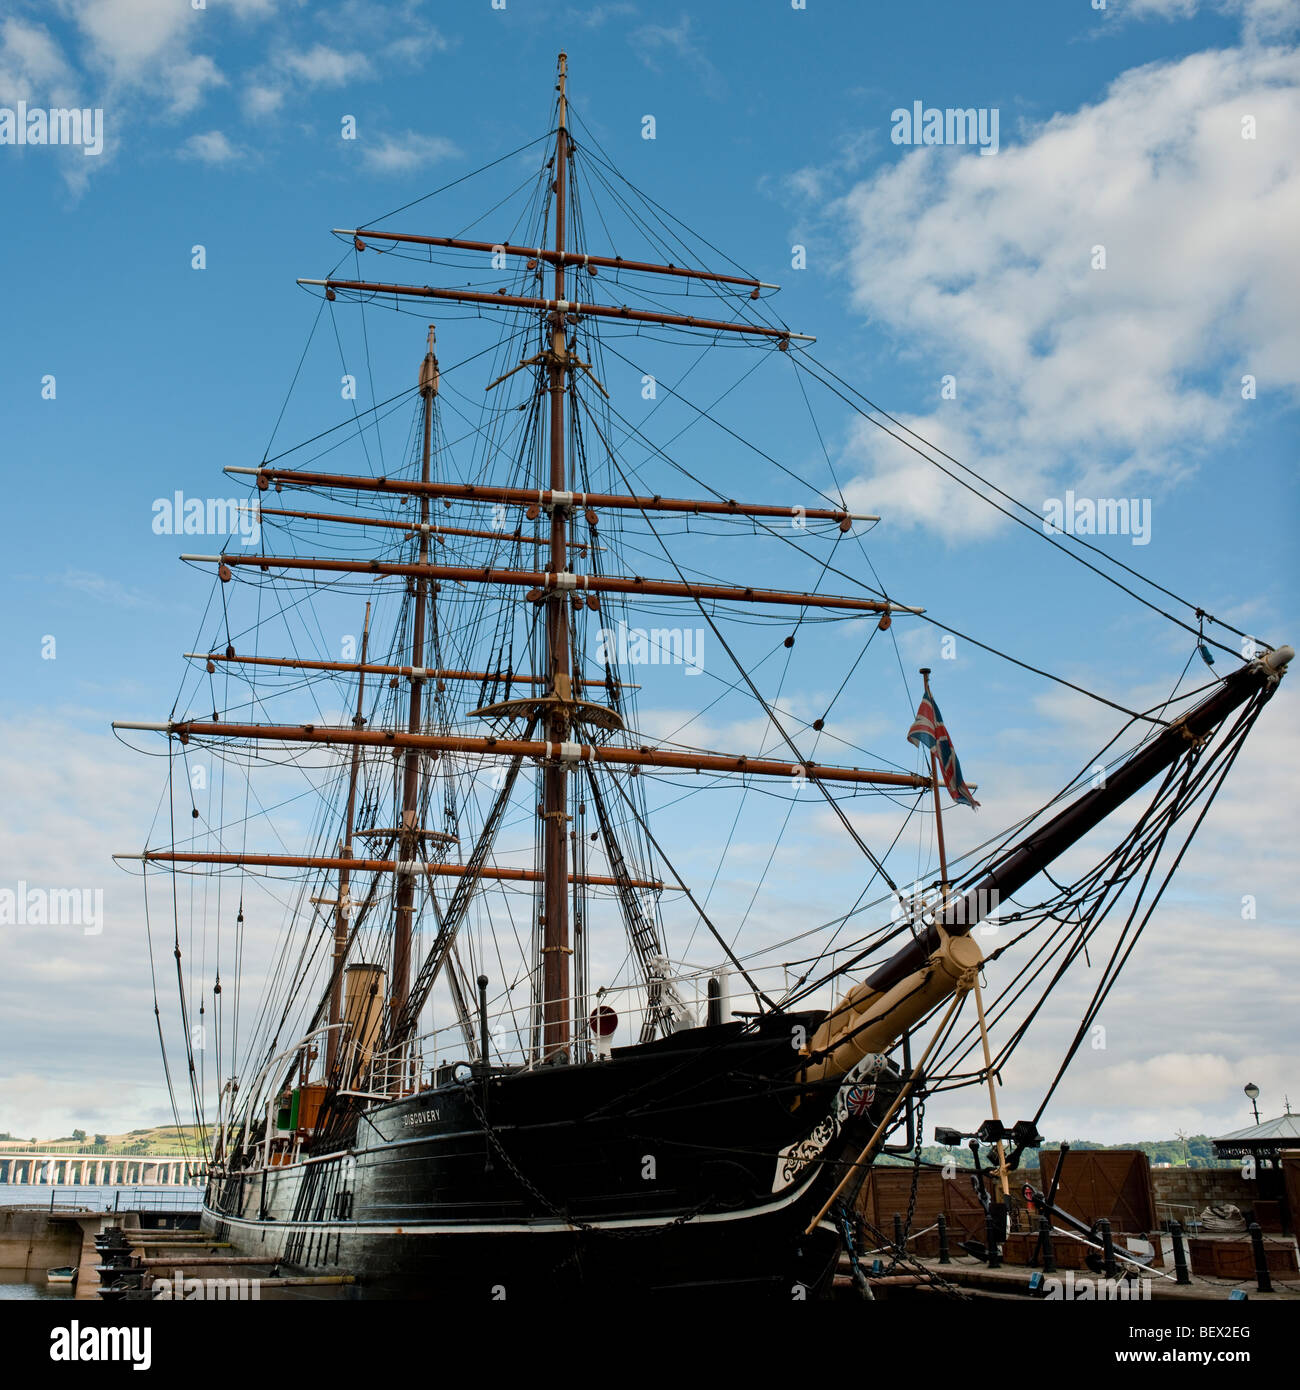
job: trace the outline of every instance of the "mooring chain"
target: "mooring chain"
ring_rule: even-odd
[[[961,1287],[950,1282],[936,1269],[929,1267],[918,1257],[905,1253],[898,1262],[941,1291],[957,1299],[969,1301],[972,1295]],[[881,1249],[888,1248],[891,1242],[881,1230],[863,1217],[863,1224],[870,1233],[880,1244]]]
[[[919,1177],[921,1169],[925,1106],[925,1094],[923,1090],[918,1097],[918,1103],[914,1135],[915,1139],[912,1177],[907,1214],[902,1230],[900,1238],[894,1242],[894,1251],[885,1274],[891,1274],[901,1259],[905,1257],[906,1243],[910,1235],[918,1195]]]
[[[929,1267],[917,1256],[912,1255],[906,1251],[906,1243],[910,1233],[916,1206],[921,1165],[924,1128],[925,1094],[919,1096],[916,1121],[912,1181],[907,1215],[901,1241],[891,1240],[864,1218],[863,1222],[883,1246],[892,1248],[893,1252],[889,1266],[881,1277],[889,1276],[900,1264],[923,1276],[940,1290],[957,1299],[969,1300],[971,1295],[963,1289],[947,1280],[935,1269]]]
[[[854,1284],[863,1298],[869,1300],[873,1298],[866,1276],[862,1269],[856,1244],[853,1234],[853,1225],[847,1204],[841,1201],[838,1205],[838,1210],[845,1249],[849,1257]]]

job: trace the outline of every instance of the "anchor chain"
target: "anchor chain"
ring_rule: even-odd
[[[912,1179],[907,1214],[903,1228],[901,1241],[897,1243],[885,1274],[890,1275],[905,1256],[905,1246],[911,1230],[917,1201],[924,1129],[925,1094],[923,1090],[918,1097]]]

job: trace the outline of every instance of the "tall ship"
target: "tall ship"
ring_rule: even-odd
[[[1204,655],[1227,650],[1232,669],[1145,711],[1107,700],[1116,736],[1047,803],[948,859],[943,818],[975,812],[930,672],[905,673],[892,628],[927,617],[916,595],[890,598],[861,541],[878,522],[729,429],[711,437],[753,449],[756,497],[710,480],[709,451],[619,399],[615,371],[642,407],[662,390],[708,421],[716,401],[629,371],[628,343],[675,344],[704,359],[748,354],[815,381],[864,419],[877,409],[771,312],[774,284],[691,257],[708,245],[624,180],[571,110],[561,54],[549,132],[508,159],[525,184],[484,211],[511,239],[366,226],[336,229],[344,257],[330,274],[299,282],[321,300],[314,333],[360,312],[371,345],[377,309],[419,315],[408,375],[293,446],[226,472],[249,491],[223,545],[182,559],[212,573],[212,598],[170,717],[117,722],[118,736],[167,761],[167,792],[147,846],[119,861],[143,877],[157,988],[177,987],[159,1029],[178,1124],[194,1112],[208,1176],[202,1226],[235,1257],[299,1278],[294,1294],[462,1301],[721,1297],[785,1302],[824,1295],[855,1232],[858,1189],[901,1128],[919,1160],[923,1105],[960,1086],[988,1090],[996,1166],[1038,1139],[1039,1114],[1010,1126],[997,1119],[995,1079],[1072,966],[1115,941],[1061,1065],[1077,1050],[1293,652],[1260,644],[1247,652],[1208,614],[1166,615]],[[733,852],[742,807],[760,806],[754,896],[793,817],[829,856],[806,867],[857,885],[833,916],[713,906],[707,856]],[[836,703],[878,656],[906,684],[907,716],[873,759]],[[814,718],[792,650],[829,638],[842,680]],[[643,686],[666,665],[697,674],[674,687],[686,710],[638,709]],[[1047,538],[1100,574],[1106,565],[1073,537]],[[391,420],[408,431],[400,462],[379,448]],[[710,734],[709,709],[725,696],[733,717]],[[999,790],[986,779],[981,816],[997,818]]]

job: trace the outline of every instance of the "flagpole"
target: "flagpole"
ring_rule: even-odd
[[[936,825],[941,874],[942,901],[945,907],[949,888],[949,884],[939,788],[937,746],[930,749],[932,786],[936,819]],[[931,668],[919,668],[923,679],[925,696],[932,699],[928,679]]]
[[[946,909],[949,885],[939,789],[937,746],[931,748],[931,774],[936,820],[937,837],[941,871],[941,906],[939,916]],[[1000,1123],[987,1027],[978,974],[976,971],[972,983],[975,997],[993,1120]],[[1004,1200],[1009,1203],[1009,1180],[1004,1143],[1000,1138],[997,1142],[998,1172]],[[933,702],[928,680],[931,668],[919,668],[924,682],[924,696]]]

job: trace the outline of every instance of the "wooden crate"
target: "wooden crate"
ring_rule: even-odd
[[[1053,1233],[1053,1248],[1054,1262],[1059,1270],[1081,1270],[1085,1268],[1085,1258],[1089,1249],[1079,1241]],[[1003,1248],[1003,1259],[1006,1264],[1027,1266],[1037,1246],[1037,1233],[1018,1232],[1009,1234]]]
[[[1252,1243],[1247,1239],[1211,1239],[1202,1237],[1189,1239],[1187,1243],[1192,1273],[1211,1277],[1238,1281],[1252,1279],[1256,1273]],[[1286,1280],[1294,1280],[1300,1272],[1294,1245],[1265,1242],[1266,1262],[1270,1275]]]
[[[917,1182],[917,1195],[911,1229],[919,1232],[935,1224],[937,1216],[942,1213],[947,1221],[950,1245],[954,1249],[959,1241],[970,1239],[983,1240],[985,1225],[984,1212],[966,1174],[946,1180],[939,1171],[928,1170],[920,1172]],[[864,1217],[878,1229],[884,1239],[892,1241],[894,1214],[906,1218],[911,1191],[913,1173],[910,1167],[876,1167],[871,1171],[858,1201]],[[937,1254],[937,1232],[932,1232],[934,1249]]]
[[[1153,1231],[1157,1226],[1149,1160],[1140,1150],[1071,1150],[1067,1156],[1056,1200],[1059,1208],[1090,1224],[1102,1219],[1109,1220],[1113,1231]],[[1041,1190],[1049,1190],[1060,1155],[1058,1150],[1043,1149],[1040,1154],[1042,1173]]]

